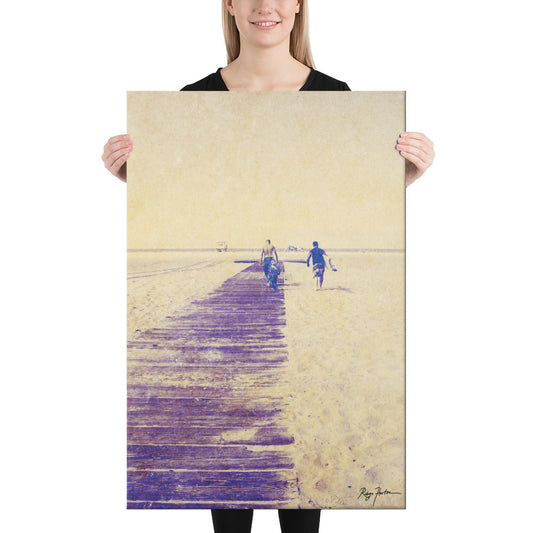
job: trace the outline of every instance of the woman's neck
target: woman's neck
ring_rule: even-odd
[[[239,57],[222,70],[221,74],[229,91],[265,91],[288,90],[299,90],[305,83],[310,73],[310,69],[292,57],[287,50],[277,48],[261,49],[246,47],[241,47]]]

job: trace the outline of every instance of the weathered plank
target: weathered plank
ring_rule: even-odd
[[[284,412],[286,405],[278,390],[284,383],[288,355],[284,338],[285,315],[283,290],[275,291],[267,287],[260,265],[254,264],[227,280],[206,298],[192,303],[183,316],[167,317],[165,326],[144,330],[128,343],[128,508],[262,507],[270,508],[288,504],[298,490],[290,452],[294,439],[287,431]]]
[[[177,472],[167,471],[128,471],[128,500],[133,501],[140,500],[144,501],[163,502],[171,500],[185,500],[183,496],[187,494],[187,501],[199,502],[206,501],[212,502],[217,500],[246,502],[247,501],[267,501],[280,502],[286,500],[285,495],[296,482],[289,479],[285,471],[181,471]]]
[[[290,458],[278,447],[251,447],[239,445],[220,446],[216,445],[193,446],[181,445],[170,446],[138,445],[130,446],[128,448],[128,468],[142,470],[175,469],[194,470],[198,469],[199,461],[203,461],[202,468],[206,470],[241,470],[245,471],[258,469],[269,470],[289,469],[294,466]]]
[[[270,445],[272,446],[293,444],[294,436],[288,434],[284,426],[278,424],[274,427],[262,426],[250,427],[243,431],[243,427],[236,425],[228,426],[223,429],[216,426],[202,427],[174,426],[146,427],[128,426],[128,442],[134,442],[140,445],[147,444],[163,445],[169,442],[178,442],[184,444],[217,444],[221,445],[228,444]]]

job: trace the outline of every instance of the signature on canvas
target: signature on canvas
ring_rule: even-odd
[[[369,501],[373,496],[372,506],[374,506],[378,497],[378,496],[391,495],[401,495],[401,493],[388,490],[389,489],[383,489],[378,486],[373,491],[369,491],[366,487],[361,488],[359,492],[358,500],[363,497],[365,501]]]

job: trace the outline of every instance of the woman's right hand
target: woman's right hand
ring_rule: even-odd
[[[128,134],[124,135],[119,135],[110,138],[105,145],[102,157],[105,167],[115,176],[125,182],[127,178],[127,165],[126,163],[133,149],[133,144]]]

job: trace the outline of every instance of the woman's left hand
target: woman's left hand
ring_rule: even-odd
[[[406,187],[413,183],[417,179],[423,175],[426,170],[430,167],[433,162],[435,154],[432,141],[422,133],[410,132],[403,132],[400,137],[397,144],[397,148],[406,160]]]

